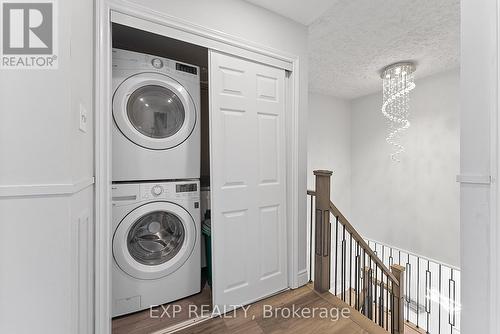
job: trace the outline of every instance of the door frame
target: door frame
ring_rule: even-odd
[[[299,187],[299,77],[300,61],[298,56],[253,43],[237,37],[191,23],[169,15],[165,15],[125,0],[96,0],[95,15],[95,147],[95,227],[95,306],[94,311],[95,333],[104,334],[111,334],[111,279],[112,251],[111,238],[112,233],[111,220],[111,135],[112,118],[110,110],[112,103],[112,76],[111,57],[112,44],[111,36],[112,14],[132,22],[150,25],[163,31],[162,35],[183,40],[215,50],[287,70],[286,95],[286,165],[287,249],[288,287],[295,288],[307,282],[307,270],[299,270],[299,209],[302,196],[298,193]]]

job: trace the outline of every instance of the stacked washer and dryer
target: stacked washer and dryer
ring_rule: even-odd
[[[130,313],[183,298],[201,292],[199,180],[200,176],[200,79],[198,67],[164,58],[117,49],[113,49],[113,100],[112,113],[114,121],[112,132],[112,219],[113,237],[112,244],[113,258],[112,279],[113,317]]]

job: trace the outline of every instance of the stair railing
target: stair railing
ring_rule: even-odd
[[[316,170],[314,174],[316,178],[316,189],[307,191],[310,201],[310,217],[311,221],[310,234],[311,257],[310,262],[310,273],[314,263],[314,288],[320,293],[330,291],[344,302],[358,311],[381,327],[391,333],[402,334],[404,330],[404,267],[397,265],[392,265],[390,270],[370,247],[342,213],[330,200],[330,184],[332,171]]]

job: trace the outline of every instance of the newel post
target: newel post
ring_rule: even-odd
[[[315,193],[316,193],[315,204],[316,209],[315,216],[315,258],[314,289],[319,292],[325,292],[330,290],[330,268],[331,262],[330,258],[331,242],[330,219],[330,180],[333,173],[332,171],[320,170],[315,170],[314,174],[316,178],[315,182],[316,186]]]
[[[394,286],[393,293],[393,298],[394,302],[393,307],[393,319],[392,323],[393,331],[392,333],[400,334],[404,333],[404,280],[404,275],[405,267],[398,265],[392,265],[391,270],[394,275],[399,281],[399,286]]]

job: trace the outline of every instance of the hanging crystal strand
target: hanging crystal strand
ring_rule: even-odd
[[[388,128],[389,134],[385,140],[394,147],[391,157],[394,161],[400,162],[398,155],[404,152],[404,147],[400,144],[401,132],[407,129],[410,125],[408,120],[409,112],[409,92],[415,88],[413,77],[414,65],[410,63],[393,64],[385,69],[382,74],[383,84],[383,98],[382,113],[387,118],[388,124]]]

